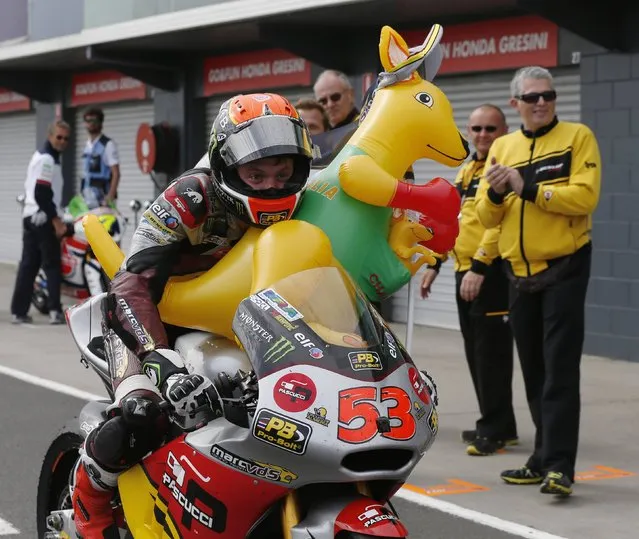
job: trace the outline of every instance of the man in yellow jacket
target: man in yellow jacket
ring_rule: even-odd
[[[479,219],[488,228],[500,225],[499,251],[505,260],[510,279],[510,316],[525,383],[528,402],[536,431],[534,451],[523,468],[502,471],[501,478],[511,484],[541,484],[541,492],[565,496],[571,495],[577,453],[580,409],[580,366],[584,335],[585,300],[591,265],[591,217],[599,200],[601,163],[597,142],[592,132],[583,124],[558,121],[555,112],[556,93],[551,74],[544,68],[534,66],[520,69],[511,82],[511,104],[517,108],[522,120],[521,129],[498,139],[489,152],[485,176],[481,183],[476,207]]]
[[[508,128],[503,111],[495,105],[485,104],[475,109],[469,117],[467,132],[470,141],[476,150],[471,159],[459,171],[455,184],[462,198],[460,218],[460,231],[451,254],[455,261],[456,299],[460,326],[464,344],[465,354],[479,406],[480,416],[474,429],[462,431],[462,440],[468,444],[466,450],[469,455],[485,456],[494,454],[505,445],[517,443],[517,429],[512,403],[513,339],[508,320],[508,284],[498,252],[499,227],[487,229],[479,222],[475,208],[477,188],[484,169],[488,152],[495,139],[507,133]],[[437,266],[427,268],[423,276],[421,292],[423,298],[428,297],[433,282],[442,264],[439,260]]]

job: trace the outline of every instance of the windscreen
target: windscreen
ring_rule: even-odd
[[[402,351],[392,333],[374,311],[369,302],[342,270],[333,267],[312,269],[293,274],[244,300],[239,307],[234,320],[233,329],[247,352],[259,377],[292,365],[311,364],[362,380],[377,380],[383,378],[404,362]]]

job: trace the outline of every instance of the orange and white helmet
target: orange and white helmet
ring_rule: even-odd
[[[209,145],[209,157],[213,174],[216,193],[229,212],[251,225],[265,227],[291,218],[299,205],[307,185],[313,153],[313,147],[310,134],[293,105],[285,98],[277,94],[261,93],[234,96],[223,104],[212,126]],[[237,171],[237,166],[267,157],[292,157],[294,162],[294,173],[282,189],[255,190],[241,180]]]

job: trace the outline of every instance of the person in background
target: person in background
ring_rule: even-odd
[[[82,189],[93,187],[101,189],[105,195],[105,203],[115,202],[121,177],[120,172],[118,149],[115,141],[103,134],[104,112],[98,108],[88,108],[84,114],[84,121],[89,136],[83,154],[83,168]]]
[[[314,136],[329,131],[330,125],[327,113],[320,103],[313,99],[300,99],[294,104],[300,116],[307,126],[312,136]]]
[[[479,221],[475,209],[475,201],[478,184],[483,173],[488,152],[494,141],[508,131],[505,115],[498,106],[485,104],[476,108],[470,115],[467,128],[468,137],[476,150],[471,159],[459,171],[455,183],[462,199],[460,218],[460,231],[451,254],[455,261],[456,300],[465,353],[480,412],[475,429],[462,431],[462,439],[467,445],[467,454],[475,456],[492,455],[505,446],[517,444],[517,431],[512,402],[513,338],[508,322],[508,282],[503,270],[498,250],[499,228],[486,229]],[[427,268],[423,275],[421,289],[422,299],[428,296],[445,256],[436,266]]]
[[[499,251],[507,262],[506,269],[510,281],[510,318],[521,365],[529,407],[536,430],[534,451],[523,467],[502,471],[501,478],[509,484],[541,484],[541,493],[569,496],[572,492],[578,443],[580,416],[580,367],[585,328],[585,302],[590,272],[592,251],[591,237],[592,215],[599,200],[601,176],[601,161],[597,142],[591,130],[583,124],[559,121],[555,113],[557,95],[551,73],[545,68],[530,65],[517,71],[511,82],[511,105],[518,111],[522,121],[521,129],[504,136],[495,141],[488,154],[485,178],[481,180],[476,206],[479,219],[487,229],[501,225]]]
[[[313,87],[315,98],[326,111],[329,119],[330,129],[336,129],[351,123],[358,122],[359,110],[355,105],[354,91],[351,82],[345,74],[339,71],[329,69],[322,72],[318,77]]]
[[[12,324],[32,323],[32,318],[27,314],[32,298],[34,281],[41,266],[47,276],[48,301],[50,323],[56,325],[64,323],[60,298],[61,278],[61,262],[60,239],[67,232],[67,227],[59,217],[63,186],[63,181],[60,163],[60,154],[67,149],[70,137],[70,127],[66,122],[59,120],[49,126],[47,139],[42,148],[34,153],[28,166],[25,184],[25,201],[23,211],[23,247],[21,260],[19,265],[11,303]]]

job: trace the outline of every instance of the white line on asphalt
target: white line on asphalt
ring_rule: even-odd
[[[14,527],[8,522],[0,518],[0,536],[11,535],[20,534],[19,530]]]
[[[83,400],[101,400],[107,398],[103,395],[97,395],[57,382],[30,374],[25,372],[1,365],[0,366],[0,373],[43,388],[68,395]]]
[[[405,500],[442,512],[492,528],[512,535],[529,539],[567,539],[563,537],[545,532],[513,522],[504,520],[475,510],[465,508],[455,504],[432,497],[424,495],[402,488],[394,495]]]
[[[566,539],[560,536],[554,535],[483,513],[462,507],[455,504],[424,495],[405,489],[401,489],[395,495],[411,502],[486,526],[517,536],[529,539]],[[43,388],[85,400],[100,400],[106,397],[94,394],[57,382],[43,378],[11,368],[0,365],[0,373]],[[20,533],[8,523],[0,518],[0,535]]]

